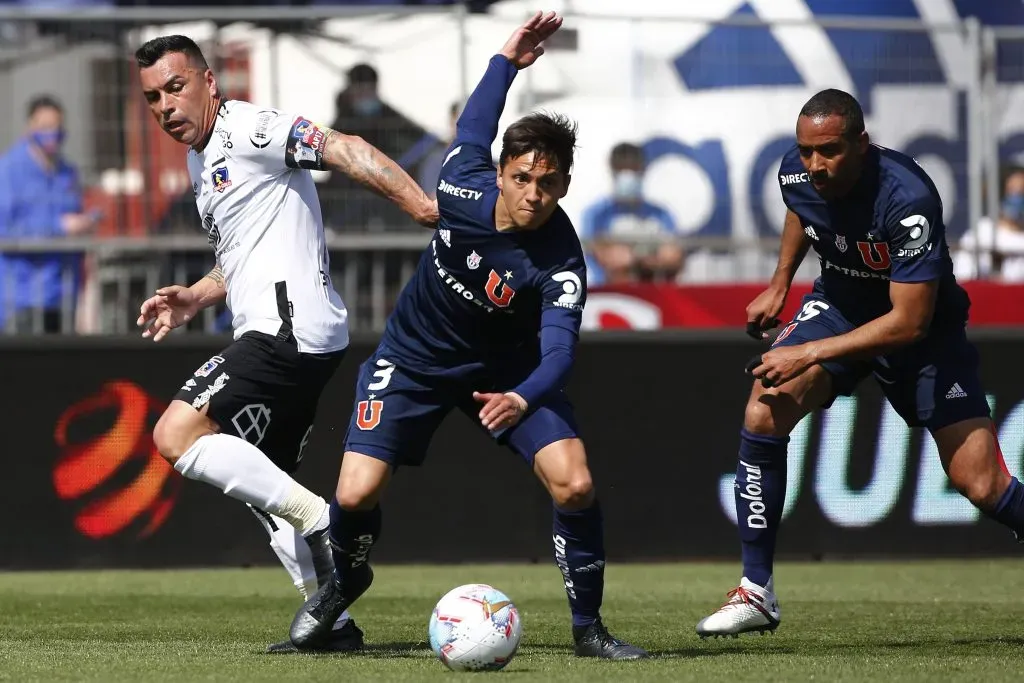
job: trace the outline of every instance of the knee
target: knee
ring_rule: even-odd
[[[573,511],[585,509],[592,505],[595,498],[592,479],[589,472],[585,470],[568,478],[565,482],[555,483],[551,486],[552,500],[557,507],[567,511]]]
[[[954,470],[950,475],[952,485],[975,506],[983,510],[990,510],[994,508],[1004,493],[1007,485],[1006,478],[1001,472],[958,472]]]
[[[193,410],[190,406],[186,406],[187,410],[178,409],[176,401],[162,414],[153,430],[153,441],[157,450],[163,458],[173,465],[195,442],[200,437],[213,432],[205,416]]]
[[[781,431],[771,406],[757,396],[752,395],[746,406],[744,417],[744,428],[749,432],[763,436],[785,436],[789,430]]]
[[[388,466],[381,461],[360,454],[346,453],[344,459],[335,495],[339,506],[345,511],[364,511],[373,509],[378,503],[388,478]]]

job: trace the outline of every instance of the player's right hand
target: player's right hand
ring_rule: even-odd
[[[748,305],[746,310],[747,322],[746,331],[749,336],[760,341],[769,338],[768,331],[778,327],[781,322],[778,317],[784,308],[788,290],[776,287],[770,287],[759,295]]]
[[[562,26],[563,18],[554,12],[543,13],[538,12],[515,31],[500,51],[517,69],[523,69],[533,64],[544,52],[543,42],[553,34]]]
[[[173,285],[156,290],[156,294],[141,304],[137,325],[143,328],[142,337],[146,338],[152,337],[154,342],[158,342],[162,339],[173,329],[186,323],[194,317],[197,311],[197,306],[195,294],[190,288],[177,285]]]

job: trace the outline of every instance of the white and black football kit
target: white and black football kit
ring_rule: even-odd
[[[187,164],[200,218],[226,280],[227,306],[232,315],[234,342],[197,369],[174,396],[199,410],[208,405],[207,414],[226,433],[236,435],[259,447],[277,466],[290,473],[296,469],[313,423],[320,394],[336,369],[349,343],[346,307],[329,280],[329,259],[317,191],[309,170],[321,168],[326,132],[304,117],[233,100],[222,103],[211,137],[203,151],[188,150]]]

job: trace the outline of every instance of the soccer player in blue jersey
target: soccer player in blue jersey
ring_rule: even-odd
[[[755,381],[746,408],[740,442],[735,492],[744,576],[723,607],[696,625],[700,637],[775,630],[781,617],[772,577],[775,542],[785,500],[787,444],[793,427],[810,411],[828,407],[836,395],[850,395],[859,381],[874,374],[892,407],[910,425],[929,429],[951,483],[980,510],[1024,538],[1024,486],[1006,471],[980,379],[978,353],[965,335],[969,298],[954,278],[946,240],[941,200],[931,179],[910,156],[870,144],[859,103],[846,92],[832,89],[816,93],[799,112],[795,145],[783,158],[778,178],[787,211],[777,269],[769,287],[747,307],[748,332],[760,340],[776,325],[796,270],[812,245],[819,257],[822,271],[794,319],[777,334],[771,349],[747,366]]]
[[[559,115],[531,114],[512,124],[504,133],[498,167],[492,164],[491,150],[508,90],[518,70],[530,66],[543,52],[542,42],[559,28],[563,20],[553,13],[538,14],[518,29],[491,62],[458,121],[457,135],[444,160],[438,187],[440,224],[415,273],[399,297],[377,351],[361,366],[335,499],[331,505],[330,533],[336,565],[335,579],[306,602],[291,624],[290,639],[299,650],[316,650],[325,643],[335,619],[369,588],[373,577],[367,558],[381,530],[381,496],[397,467],[420,465],[434,432],[451,409],[460,410],[527,461],[551,495],[554,505],[553,546],[569,599],[576,656],[637,660],[647,653],[610,635],[600,619],[604,571],[603,526],[584,447],[563,388],[572,365],[586,293],[584,256],[575,229],[558,203],[568,189],[576,135],[575,125]]]

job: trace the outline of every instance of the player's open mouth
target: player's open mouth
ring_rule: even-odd
[[[165,124],[165,130],[169,132],[174,132],[180,130],[185,126],[185,122],[181,121],[170,121]]]

